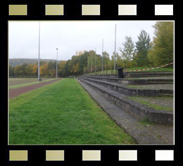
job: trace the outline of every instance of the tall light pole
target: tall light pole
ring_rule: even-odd
[[[57,77],[57,66],[58,54],[58,48],[56,48],[57,52],[56,65],[56,79]]]
[[[115,25],[115,35],[114,48],[114,70],[116,70],[116,23]]]
[[[38,45],[38,81],[41,81],[40,76],[40,21],[39,24],[39,32]]]
[[[94,54],[92,52],[91,55],[91,75],[92,73],[93,61],[92,55]]]
[[[95,48],[95,75],[96,73],[96,46]]]
[[[102,73],[103,71],[103,51],[104,39],[102,39]]]

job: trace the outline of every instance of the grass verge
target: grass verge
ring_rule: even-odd
[[[137,71],[140,72],[173,72],[173,68],[169,68],[163,67],[161,68],[157,68],[149,70],[143,71]],[[127,68],[127,69],[130,73],[130,70],[138,70],[152,68],[150,67],[130,67],[132,68]]]
[[[139,123],[143,126],[151,126],[156,124],[151,122],[150,123],[149,119],[142,119],[144,120],[140,120]]]
[[[79,84],[76,80],[71,78],[69,79],[64,79],[22,95],[9,101],[9,144],[37,144],[41,145],[48,144],[118,144],[135,144],[134,140],[129,136],[113,121],[109,117],[96,103]]]
[[[133,96],[135,97],[125,97],[128,99],[135,100],[133,101],[138,102],[149,107],[159,111],[161,110],[162,112],[162,110],[165,111],[173,111],[173,97],[149,97],[145,96],[147,97]]]

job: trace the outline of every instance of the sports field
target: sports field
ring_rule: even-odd
[[[42,81],[38,81],[38,79],[36,78],[9,78],[9,89],[15,89],[21,87],[32,85],[37,84],[44,82],[51,81],[51,80],[55,80],[55,77],[54,79],[52,78],[53,79],[49,78],[43,78]]]
[[[57,80],[56,81],[38,88],[22,94],[16,97],[9,99],[9,144],[29,144],[48,145],[52,144],[59,145],[66,144],[70,145],[91,144],[99,144],[103,145],[108,144],[116,144],[120,145],[125,144],[135,144],[134,140],[128,135],[113,121],[109,117],[97,104],[88,94],[81,86],[76,79],[70,78],[65,79]]]
[[[22,94],[33,90],[44,86],[54,82],[57,81],[59,80],[57,79],[45,79],[42,81],[38,81],[38,80],[34,78],[30,79],[30,78],[23,79],[19,78],[14,78],[16,79],[10,79],[9,86],[9,99],[16,97]]]

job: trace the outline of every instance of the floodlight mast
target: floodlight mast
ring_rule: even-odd
[[[96,46],[95,48],[95,75],[96,73]]]
[[[115,35],[114,48],[114,70],[116,70],[116,23],[115,25]]]
[[[57,52],[57,56],[56,63],[56,79],[57,77],[57,67],[58,55],[58,48],[56,48]]]
[[[39,24],[39,32],[38,45],[38,81],[41,81],[40,76],[40,21]]]
[[[103,51],[104,39],[102,39],[102,73],[103,71]]]
[[[93,67],[92,59],[93,61],[92,56],[93,54],[91,54],[91,75],[92,73],[92,65]]]

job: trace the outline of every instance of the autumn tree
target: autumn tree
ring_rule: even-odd
[[[14,77],[15,76],[14,67],[10,65],[9,66],[9,77]]]
[[[70,70],[71,68],[71,73],[75,75],[78,74],[79,70],[79,62],[80,56],[74,55],[73,57],[72,55],[71,63],[71,67]]]
[[[20,66],[21,65],[16,65],[14,68],[15,77],[19,77],[20,73],[21,74],[19,70]]]
[[[27,65],[28,64],[23,63],[25,64],[15,66],[15,76],[20,77],[26,77],[27,75],[26,69]]]
[[[49,76],[48,63],[44,63],[42,66],[42,71],[44,76]]]
[[[33,64],[29,64],[26,66],[26,70],[27,76],[33,76]]]
[[[87,51],[83,50],[85,51],[76,51],[75,55],[81,55],[85,53]]]
[[[155,36],[153,39],[152,43],[152,47],[149,51],[148,56],[149,61],[153,63],[153,65],[157,66],[160,65],[172,62],[173,60],[173,22],[158,22],[153,26],[155,30],[154,31]]]
[[[66,75],[65,72],[65,68],[64,70],[66,62],[66,61],[61,60],[58,65],[58,74],[60,77],[64,77]]]
[[[38,70],[38,65],[36,64],[33,65],[33,70],[32,71],[34,76],[37,76]]]
[[[103,53],[103,66],[105,71],[107,68],[109,68],[110,63],[109,52],[108,54],[105,50]]]

